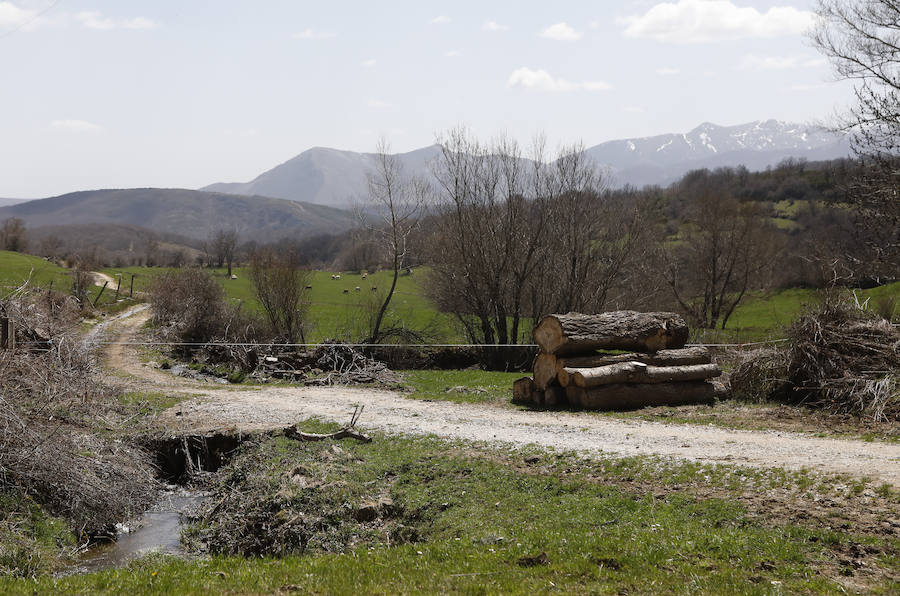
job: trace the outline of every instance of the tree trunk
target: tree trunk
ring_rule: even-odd
[[[715,401],[716,390],[713,384],[705,381],[648,384],[616,384],[587,389],[571,384],[566,389],[568,400],[570,404],[593,410],[618,410],[635,409],[648,406],[697,404],[711,404]]]
[[[711,362],[711,357],[708,349],[704,347],[692,347],[679,349],[661,350],[653,354],[635,353],[629,353],[617,355],[601,354],[586,356],[556,357],[557,371],[567,368],[591,368],[624,362],[639,362],[654,366],[678,366],[702,364],[707,364]]]
[[[539,353],[536,357],[534,363],[534,381],[537,388],[543,390],[549,386],[556,384],[558,369],[556,356],[544,353]]]
[[[687,341],[688,326],[679,314],[662,312],[641,313],[634,311],[615,311],[592,315],[574,313],[550,315],[543,318],[535,328],[534,339],[545,353],[560,355],[583,353],[599,349],[631,350],[654,352],[668,348],[682,348]]]
[[[513,403],[529,404],[533,403],[533,396],[535,389],[534,381],[529,377],[523,377],[513,382]]]
[[[703,380],[719,376],[721,371],[717,364],[707,364],[684,366],[656,367],[637,362],[626,362],[593,368],[581,369],[564,368],[560,379],[567,387],[573,384],[579,387],[586,388],[622,383],[665,383]]]

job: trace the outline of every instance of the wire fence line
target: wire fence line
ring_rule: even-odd
[[[184,347],[232,347],[301,348],[335,347],[339,346],[357,348],[508,348],[539,348],[538,344],[482,344],[462,343],[430,344],[392,344],[327,342],[317,343],[276,343],[240,342],[173,342],[125,341],[92,341],[93,345],[114,346],[137,346],[150,347],[161,346]],[[685,347],[747,347],[780,343],[790,341],[785,338],[741,343],[687,343]],[[44,341],[19,342],[20,345],[37,345],[52,343],[53,339]]]

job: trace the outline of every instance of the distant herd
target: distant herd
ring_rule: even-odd
[[[331,274],[331,280],[341,280],[341,275],[339,274]],[[361,292],[361,286],[357,286],[354,288],[355,292]],[[368,273],[364,272],[361,276],[363,280],[368,277]],[[342,290],[344,294],[349,294],[350,290],[346,288]],[[371,291],[377,291],[377,286],[371,286]],[[307,290],[311,290],[312,286],[309,285],[305,287]]]

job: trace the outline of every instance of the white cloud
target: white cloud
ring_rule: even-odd
[[[450,17],[444,15],[440,15],[430,20],[430,24],[447,24],[451,22]]]
[[[571,82],[562,78],[555,78],[549,73],[542,69],[531,69],[524,66],[513,71],[506,82],[509,87],[519,87],[533,90],[551,92],[567,92],[581,90],[598,91],[611,89],[610,85],[603,81]]]
[[[142,29],[144,30],[157,28],[159,24],[149,18],[143,17],[137,17],[126,19],[115,19],[105,16],[101,13],[96,11],[79,12],[75,16],[76,20],[83,26],[87,28],[100,30],[127,29]]]
[[[501,32],[509,30],[509,26],[498,23],[494,21],[486,21],[483,26],[484,31]]]
[[[87,121],[76,119],[62,119],[60,120],[55,120],[50,123],[50,128],[58,131],[74,133],[87,133],[102,131],[102,127],[96,124]]]
[[[136,17],[122,21],[122,26],[127,29],[154,29],[158,27],[158,23],[150,19],[143,17]]]
[[[680,69],[669,67],[663,67],[656,70],[656,73],[663,76],[672,76],[680,74]]]
[[[745,70],[778,70],[800,68],[813,68],[825,65],[828,62],[823,58],[807,58],[799,56],[759,56],[750,54],[744,56],[739,67]]]
[[[29,23],[36,17],[36,12],[20,8],[11,2],[0,2],[0,27],[21,27]]]
[[[376,59],[372,58],[371,58],[361,62],[362,66],[367,67],[374,67],[377,63]]]
[[[586,81],[581,83],[581,87],[587,90],[594,91],[599,91],[608,90],[612,88],[610,84],[604,81]]]
[[[330,39],[336,37],[336,33],[328,31],[318,31],[311,28],[307,28],[291,36],[295,39],[310,40],[319,40]]]
[[[583,35],[582,33],[577,31],[564,22],[560,22],[550,26],[543,30],[540,34],[541,37],[558,41],[575,41],[581,39]]]
[[[447,57],[451,58],[460,57],[463,53],[459,50],[454,50],[451,50],[444,53],[444,56]]]
[[[601,27],[601,23],[598,21],[594,20],[589,23],[589,28],[592,30],[599,30]]]
[[[775,6],[763,13],[752,7],[739,7],[730,0],[678,0],[678,2],[664,2],[655,5],[642,15],[632,15],[618,21],[626,27],[624,33],[628,37],[649,38],[662,42],[681,43],[697,43],[753,37],[768,37],[780,35],[797,35],[806,31],[814,22],[814,13],[789,6]]]
[[[391,104],[385,101],[378,99],[374,98],[370,98],[367,102],[367,106],[371,108],[382,109],[391,107]]]

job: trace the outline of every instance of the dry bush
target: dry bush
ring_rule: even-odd
[[[29,496],[53,514],[67,520],[79,536],[109,532],[114,524],[142,510],[148,505],[156,486],[149,457],[141,450],[97,432],[98,424],[109,430],[128,414],[118,403],[119,391],[100,382],[88,347],[74,334],[75,305],[57,304],[43,292],[24,292],[0,305],[6,313],[16,313],[19,339],[47,335],[51,336],[37,345],[21,341],[19,350],[0,352],[0,489],[12,490]]]
[[[254,288],[254,292],[263,308],[274,336],[281,341],[292,343],[298,340],[305,344],[305,329],[309,300],[306,288],[311,278],[311,272],[300,268],[299,259],[291,254],[281,254],[272,249],[265,249],[256,252],[251,259],[250,275]]]
[[[737,361],[729,377],[733,398],[740,400],[755,402],[764,401],[774,393],[780,390],[785,382],[786,370],[786,361],[782,352],[774,348],[765,348],[742,353],[737,356]]]
[[[225,332],[226,306],[223,289],[210,273],[197,269],[185,269],[177,272],[171,272],[156,279],[150,289],[150,301],[153,307],[153,320],[165,337],[183,342],[205,343]]]
[[[789,331],[789,340],[785,349],[767,351],[749,359],[736,368],[731,377],[732,388],[736,395],[751,396],[765,396],[785,403],[800,404],[835,413],[870,417],[877,421],[900,420],[900,381],[895,373],[900,369],[900,331],[884,319],[865,310],[853,301],[828,295],[821,304],[797,320]]]

